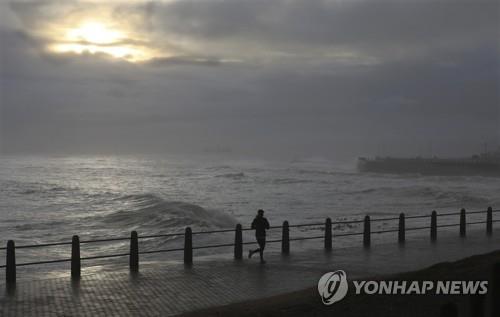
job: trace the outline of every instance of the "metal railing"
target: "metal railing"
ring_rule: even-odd
[[[193,263],[193,250],[227,247],[234,247],[234,258],[241,261],[243,257],[243,245],[255,244],[257,242],[243,242],[243,231],[250,231],[252,228],[244,228],[239,224],[233,229],[227,229],[208,231],[194,231],[189,227],[185,228],[185,232],[139,236],[136,231],[132,231],[130,237],[122,237],[87,240],[80,240],[78,235],[72,236],[72,241],[36,244],[16,246],[13,240],[9,240],[6,247],[1,247],[0,251],[6,251],[6,265],[0,265],[0,269],[5,267],[7,284],[15,284],[16,278],[16,267],[68,262],[71,262],[71,277],[75,279],[80,278],[81,270],[81,261],[122,257],[129,256],[129,267],[131,272],[139,272],[139,255],[184,251],[184,263],[189,265]],[[363,247],[370,247],[372,234],[398,233],[398,243],[404,244],[407,231],[430,230],[430,237],[432,242],[437,241],[437,228],[454,227],[459,227],[459,237],[466,237],[466,225],[486,224],[486,234],[491,236],[493,229],[493,223],[500,220],[493,220],[493,213],[500,211],[488,206],[487,210],[466,212],[464,208],[459,212],[438,214],[434,210],[430,215],[418,215],[406,216],[402,212],[398,217],[372,218],[367,215],[362,219],[333,221],[328,217],[324,223],[312,223],[289,225],[288,221],[284,221],[282,226],[273,226],[269,229],[281,229],[282,233],[281,239],[268,240],[267,243],[281,243],[281,250],[283,254],[290,254],[290,241],[324,239],[324,249],[328,251],[332,249],[332,241],[334,237],[363,236]],[[15,249],[25,249],[61,246],[71,245],[71,258],[29,262],[16,263]],[[130,252],[81,257],[79,245],[109,242],[116,242],[119,241],[130,241]],[[184,247],[139,251],[139,240],[184,236]],[[193,246],[192,239],[193,235],[200,235],[220,233],[228,233],[235,232],[234,243]],[[290,228],[300,228],[303,227],[317,227],[314,229],[324,229],[324,233],[320,235],[290,238]],[[357,232],[334,233],[331,225],[344,225],[347,224],[363,224],[363,231]],[[398,229],[371,230],[371,223],[398,221]],[[424,226],[406,227],[406,220],[430,218],[430,226]],[[437,217],[451,216],[459,215],[459,223],[437,225]],[[486,221],[479,221],[467,222],[467,215],[486,213]]]

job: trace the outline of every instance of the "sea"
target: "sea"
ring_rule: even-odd
[[[335,224],[336,221],[361,220],[368,214],[372,219],[397,217],[402,211],[407,215],[430,215],[432,210],[442,213],[458,212],[462,207],[471,212],[485,210],[489,206],[500,207],[500,179],[491,177],[399,175],[360,173],[356,171],[355,162],[339,164],[326,159],[283,160],[279,161],[207,158],[111,156],[16,156],[2,155],[0,159],[0,245],[5,246],[8,240],[14,240],[17,246],[70,241],[73,235],[78,235],[82,241],[126,237],[134,230],[141,236],[164,234],[180,234],[161,238],[140,239],[140,251],[148,251],[182,247],[184,240],[182,234],[186,227],[191,227],[194,232],[233,229],[239,224],[248,229],[258,209],[263,209],[271,226],[281,226],[285,220],[291,225],[302,224],[322,224],[327,217],[332,218],[334,234],[362,232],[362,224]],[[72,254],[68,245],[40,248],[17,249],[17,263],[67,258]],[[128,241],[114,241],[82,245],[82,257],[119,253],[128,250]],[[214,234],[198,234],[193,236],[193,246],[233,243],[233,232]],[[290,238],[321,236],[325,230],[322,225],[307,227],[291,227]],[[221,254],[231,255],[232,247],[195,250],[195,256],[215,256]],[[361,236],[334,237],[334,248],[360,244]],[[143,256],[150,260],[182,260],[182,252],[169,252]],[[322,247],[320,240],[292,241],[291,249]],[[372,222],[372,231],[397,229],[397,221]],[[429,225],[427,218],[407,220],[406,228]],[[458,222],[458,216],[439,217],[439,224],[454,224]],[[269,240],[281,238],[281,228],[269,230]],[[380,235],[380,242],[395,241],[397,233]],[[244,241],[254,241],[253,232],[244,231]],[[415,230],[412,235],[429,235],[428,230]],[[477,214],[475,219],[484,220],[485,214]],[[5,250],[1,250],[0,259],[4,263]],[[459,230],[453,226],[445,230]]]

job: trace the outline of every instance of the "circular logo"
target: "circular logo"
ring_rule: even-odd
[[[348,287],[347,276],[345,272],[341,270],[337,270],[337,271],[324,274],[320,279],[318,283],[318,290],[323,303],[326,305],[330,305],[343,299],[347,295]]]

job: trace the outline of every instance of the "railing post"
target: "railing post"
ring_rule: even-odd
[[[405,242],[405,215],[404,213],[400,213],[399,218],[399,226],[398,237],[398,241],[401,245],[402,244]]]
[[[131,234],[130,245],[129,266],[131,272],[135,272],[135,273],[139,271],[139,252],[138,239],[138,235],[136,231],[132,231]]]
[[[370,216],[366,215],[364,219],[364,224],[363,239],[363,243],[364,247],[370,247],[371,241],[371,237]]]
[[[289,225],[288,221],[284,221],[283,223],[282,230],[282,253],[285,254],[289,254],[290,249],[289,238]]]
[[[234,253],[234,258],[241,261],[243,253],[242,228],[241,224],[237,224],[236,226],[235,233]]]
[[[466,235],[466,213],[465,209],[461,209],[460,214],[460,237],[465,237]]]
[[[492,217],[492,207],[488,207],[487,212],[487,218],[486,231],[488,236],[491,236],[492,234],[492,222],[493,224]]]
[[[431,237],[431,241],[434,242],[437,240],[437,212],[434,210],[431,215],[431,229],[430,227],[431,232],[430,233]]]
[[[16,270],[15,249],[15,244],[13,240],[9,240],[7,243],[6,258],[6,284],[9,286],[14,285],[16,282]]]
[[[192,231],[190,227],[186,227],[185,232],[184,252],[184,263],[187,264],[192,264],[193,259],[192,240]]]
[[[78,235],[74,235],[72,238],[72,244],[71,265],[71,275],[72,279],[79,279],[81,275],[81,268],[80,247],[80,243]]]
[[[329,251],[332,250],[332,222],[330,218],[326,218],[325,224],[325,228],[324,245],[325,250]]]

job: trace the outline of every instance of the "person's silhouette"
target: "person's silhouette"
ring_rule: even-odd
[[[248,258],[251,258],[254,253],[259,252],[260,256],[260,261],[263,265],[265,262],[263,256],[263,252],[265,247],[266,239],[266,230],[270,228],[269,222],[267,220],[264,216],[264,210],[260,209],[257,215],[252,223],[251,228],[255,230],[256,239],[259,245],[259,248],[254,250],[249,250]]]

